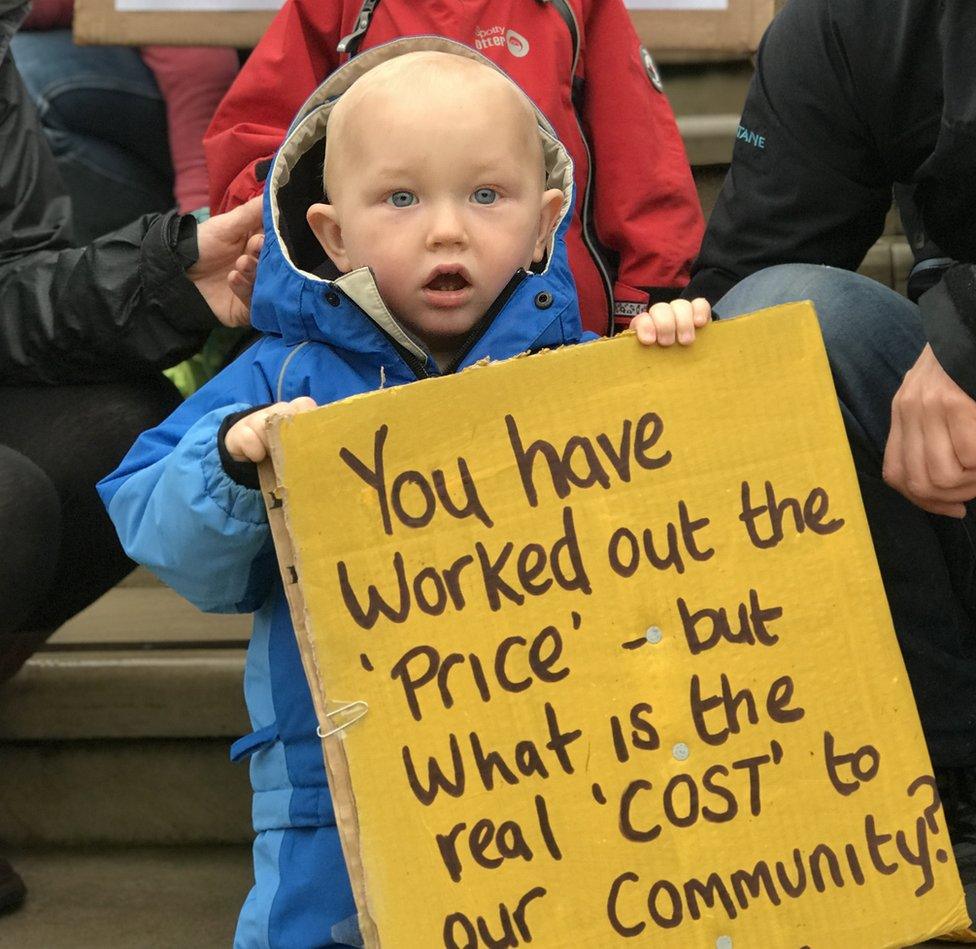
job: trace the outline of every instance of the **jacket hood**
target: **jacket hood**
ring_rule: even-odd
[[[278,335],[288,344],[316,340],[343,349],[370,353],[388,350],[391,341],[400,352],[436,374],[432,359],[422,345],[398,323],[383,301],[368,267],[339,275],[305,220],[309,205],[322,199],[322,172],[329,115],[336,101],[358,78],[385,61],[410,52],[434,50],[473,59],[501,72],[496,66],[468,46],[438,37],[423,36],[397,40],[361,53],[326,79],[302,106],[275,157],[267,181],[264,202],[265,243],[252,298],[252,324],[262,332]],[[518,309],[518,319],[494,319],[484,332],[490,350],[510,354],[578,340],[581,333],[579,307],[564,243],[573,201],[573,172],[571,159],[543,115],[536,109],[547,174],[547,188],[560,188],[564,201],[544,258],[510,292],[501,310]]]

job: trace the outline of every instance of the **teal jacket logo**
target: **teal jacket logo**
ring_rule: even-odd
[[[765,149],[766,143],[766,137],[748,129],[741,125],[737,125],[736,136],[737,140],[741,140],[751,145],[760,150]]]

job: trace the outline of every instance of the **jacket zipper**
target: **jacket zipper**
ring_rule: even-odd
[[[341,55],[348,54],[350,59],[355,56],[368,29],[375,8],[380,0],[364,0],[351,33],[341,39],[337,47],[337,52]]]
[[[588,175],[583,194],[582,206],[580,210],[581,232],[584,244],[591,257],[603,284],[607,302],[607,336],[613,335],[615,327],[613,313],[613,285],[605,263],[590,229],[591,201],[592,185],[595,171],[593,157],[576,106],[575,98],[571,95],[573,106],[573,112],[587,159]],[[579,25],[571,3],[559,4],[571,16],[575,29],[575,35],[579,36]],[[571,89],[575,79],[576,59],[574,54],[573,69],[570,78]]]
[[[497,315],[526,276],[526,271],[520,268],[499,294],[489,309],[468,333],[455,356],[441,373],[431,373],[417,356],[405,348],[384,329],[372,320],[369,321],[388,339],[409,369],[413,372],[417,379],[431,378],[440,375],[447,375],[456,372],[459,366],[491,325]]]
[[[527,275],[525,270],[520,268],[500,293],[484,316],[476,323],[462,343],[455,356],[441,374],[446,375],[456,372],[460,365],[490,326],[498,314]]]

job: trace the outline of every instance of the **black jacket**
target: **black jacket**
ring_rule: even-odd
[[[962,387],[976,397],[976,203],[976,8],[971,0],[790,0],[774,21],[763,40],[739,128],[732,165],[715,208],[686,295],[704,295],[714,302],[740,278],[777,263],[806,262],[855,269],[882,231],[893,182],[917,183],[915,196],[927,234],[959,263],[920,302],[929,339],[940,362]]]
[[[72,248],[69,201],[32,105],[8,51],[9,40],[25,13],[26,3],[0,0],[0,385],[93,382],[129,377],[173,365],[197,351],[217,320],[183,271],[197,259],[195,220],[174,212],[146,217],[83,248]]]

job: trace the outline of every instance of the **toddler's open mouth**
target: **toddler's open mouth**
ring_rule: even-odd
[[[452,264],[446,264],[435,267],[423,287],[423,293],[429,305],[439,308],[446,309],[467,305],[473,290],[470,274],[463,266]]]
[[[425,285],[425,289],[437,292],[449,292],[463,290],[470,286],[470,282],[463,268],[451,269],[445,269],[437,268]]]

